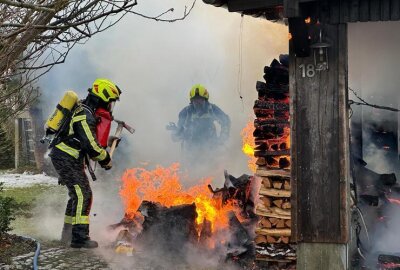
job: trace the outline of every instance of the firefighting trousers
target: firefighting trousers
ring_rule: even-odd
[[[59,175],[59,184],[67,186],[69,198],[66,208],[64,222],[64,228],[72,225],[72,241],[75,242],[83,241],[89,239],[89,218],[92,202],[92,191],[87,177],[84,170],[84,164],[83,160],[71,158],[64,155],[57,156],[52,156],[52,162],[56,171]]]

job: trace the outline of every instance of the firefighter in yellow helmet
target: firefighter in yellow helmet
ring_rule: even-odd
[[[115,101],[118,101],[121,93],[120,89],[110,80],[100,78],[95,80],[86,98],[76,104],[72,111],[72,115],[69,123],[55,140],[51,149],[50,156],[55,169],[59,175],[59,184],[67,186],[69,197],[66,209],[61,241],[67,244],[74,248],[94,248],[98,246],[97,242],[90,239],[89,234],[89,217],[92,201],[92,191],[87,177],[84,170],[85,162],[89,158],[99,163],[101,167],[107,170],[111,169],[112,165],[110,156],[106,149],[99,144],[96,135],[96,119],[95,114],[96,110],[107,110],[111,115]]]
[[[180,111],[178,122],[176,126],[173,123],[166,128],[174,130],[173,131],[172,137],[174,141],[182,141],[184,149],[196,152],[201,149],[207,151],[212,150],[216,147],[224,143],[228,139],[230,130],[230,117],[222,111],[218,106],[209,102],[209,92],[202,84],[196,84],[189,91],[190,104]],[[215,122],[220,125],[220,132],[218,136]]]

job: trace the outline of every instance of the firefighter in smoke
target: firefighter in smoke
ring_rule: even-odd
[[[69,244],[73,248],[96,248],[99,244],[89,238],[89,214],[91,209],[92,199],[92,192],[88,178],[85,173],[85,164],[89,166],[89,158],[99,163],[102,168],[108,170],[112,168],[112,162],[109,154],[106,149],[107,145],[98,141],[98,131],[100,117],[98,112],[101,112],[102,116],[107,115],[109,120],[108,133],[111,125],[111,115],[115,102],[119,99],[121,92],[119,88],[112,82],[106,79],[96,79],[86,98],[81,101],[77,101],[71,110],[70,118],[64,130],[57,133],[58,135],[53,140],[50,156],[55,169],[59,175],[59,184],[67,186],[69,197],[66,209],[63,229],[61,239],[62,243]],[[115,139],[117,138],[111,137],[108,139]],[[108,145],[113,142],[109,140]],[[57,108],[63,109],[60,105]]]
[[[209,92],[202,84],[196,84],[191,89],[189,93],[190,99],[190,104],[180,111],[177,125],[174,123],[170,123],[167,127],[167,129],[172,131],[172,138],[175,142],[180,141],[182,144],[184,152],[193,157],[198,157],[199,154],[209,154],[224,144],[229,137],[230,127],[230,117],[222,111],[218,106],[209,102]],[[215,121],[220,125],[220,132],[218,136]]]

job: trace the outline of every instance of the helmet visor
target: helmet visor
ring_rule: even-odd
[[[111,103],[110,101],[107,107],[107,110],[112,113],[115,106],[115,101],[112,101]]]

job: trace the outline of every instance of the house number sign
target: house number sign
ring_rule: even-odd
[[[302,64],[299,67],[301,71],[301,75],[304,79],[306,77],[311,78],[315,76],[316,72],[316,70],[315,65],[311,64],[306,64],[308,65]]]

